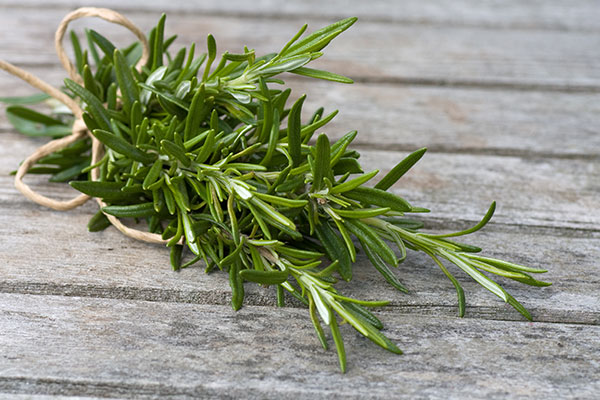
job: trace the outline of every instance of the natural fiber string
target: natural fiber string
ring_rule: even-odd
[[[65,104],[73,113],[76,119],[73,124],[71,135],[50,142],[42,146],[22,162],[15,176],[15,187],[27,198],[41,205],[57,210],[67,210],[75,208],[85,203],[90,198],[88,195],[82,194],[68,201],[58,201],[44,196],[36,192],[23,182],[23,178],[29,170],[39,159],[64,148],[88,134],[92,140],[92,166],[103,156],[103,146],[88,130],[81,117],[83,113],[78,103],[64,93],[29,73],[7,62],[0,60],[0,68],[41,90],[57,100]],[[112,23],[122,25],[135,34],[142,44],[143,50],[142,56],[136,67],[140,68],[147,60],[149,55],[148,44],[144,33],[129,20],[113,10],[102,8],[83,7],[67,14],[60,23],[55,34],[55,46],[60,61],[71,79],[82,84],[82,79],[66,54],[62,42],[69,23],[74,20],[85,17],[97,17]],[[105,214],[109,221],[120,231],[127,236],[142,241],[154,243],[167,243],[160,235],[129,228],[123,224],[114,216]],[[92,180],[97,180],[99,176],[99,168],[95,167],[91,172]],[[95,198],[101,208],[107,206],[100,198]]]
[[[70,78],[77,83],[82,84],[83,80],[70,60],[66,53],[62,44],[62,41],[67,29],[69,23],[77,19],[85,17],[98,17],[112,23],[124,26],[133,33],[139,39],[143,49],[142,56],[135,68],[139,68],[145,64],[149,56],[149,46],[145,34],[128,19],[119,13],[113,10],[104,8],[82,7],[66,15],[59,25],[55,33],[55,47],[59,60],[67,72]]]

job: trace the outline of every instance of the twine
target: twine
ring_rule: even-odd
[[[70,135],[50,142],[40,147],[24,160],[18,169],[15,178],[15,187],[28,199],[43,206],[60,211],[69,210],[80,206],[89,200],[90,196],[81,194],[74,198],[66,201],[59,201],[44,196],[36,192],[23,182],[24,177],[32,166],[40,159],[54,152],[61,150],[87,135],[92,139],[92,156],[91,165],[97,164],[104,152],[103,145],[89,131],[82,118],[83,111],[77,102],[64,93],[31,74],[7,62],[0,60],[0,68],[28,83],[64,104],[73,112],[75,118]],[[70,22],[83,17],[97,17],[112,23],[124,26],[139,39],[143,47],[142,57],[136,66],[139,70],[145,64],[149,56],[149,48],[147,40],[143,32],[128,19],[114,10],[104,8],[82,7],[66,15],[58,26],[55,35],[55,46],[58,58],[72,80],[82,85],[83,80],[68,57],[62,43],[65,33]],[[132,238],[146,242],[163,244],[168,243],[160,235],[142,231],[124,226],[117,217],[104,213],[111,224],[125,235]],[[91,172],[92,181],[97,181],[99,177],[99,168],[95,167]],[[101,208],[107,206],[99,197],[95,200]]]

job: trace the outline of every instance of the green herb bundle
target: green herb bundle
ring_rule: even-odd
[[[291,91],[278,76],[284,72],[350,84],[352,80],[336,74],[307,67],[335,37],[351,26],[357,18],[345,19],[305,36],[306,25],[277,53],[258,57],[248,47],[238,54],[225,52],[217,63],[216,39],[208,35],[208,52],[196,56],[195,44],[171,54],[169,50],[176,37],[164,38],[165,15],[149,35],[150,54],[147,63],[139,70],[134,67],[143,54],[140,42],[118,50],[107,38],[92,30],[86,31],[88,49],[84,50],[75,34],[71,34],[77,69],[84,84],[67,79],[65,91],[84,105],[83,119],[87,127],[104,146],[104,155],[91,166],[91,138],[84,137],[63,149],[41,159],[28,173],[51,174],[50,181],[69,182],[72,187],[105,203],[87,226],[94,232],[110,226],[106,214],[147,224],[147,230],[166,239],[173,269],[181,269],[203,260],[207,272],[217,269],[228,273],[232,292],[232,307],[237,310],[243,305],[245,280],[274,288],[280,307],[290,295],[305,304],[322,346],[329,347],[324,327],[330,330],[343,372],[346,366],[344,345],[338,325],[345,321],[370,340],[393,353],[402,353],[381,331],[383,323],[368,309],[385,305],[388,301],[364,301],[344,296],[335,289],[338,278],[350,281],[357,252],[361,250],[388,283],[403,293],[407,291],[392,269],[407,257],[407,250],[425,252],[456,287],[460,317],[465,313],[464,290],[443,263],[451,263],[531,320],[529,312],[488,275],[494,274],[535,286],[549,285],[529,275],[545,271],[479,255],[481,249],[452,239],[479,230],[489,221],[496,207],[493,203],[482,221],[471,229],[448,234],[421,233],[422,223],[412,215],[428,212],[387,191],[424,155],[425,149],[417,150],[401,161],[374,185],[369,184],[379,171],[363,172],[358,153],[349,147],[357,133],[353,130],[332,144],[325,134],[314,134],[335,117],[337,110],[326,115],[321,107],[307,121],[300,118],[305,95],[287,107]],[[18,130],[28,135],[58,137],[70,134],[73,117],[41,114],[21,104],[44,100],[44,95],[25,99],[3,99],[15,103],[7,108],[8,118]],[[98,180],[91,179],[91,170],[99,169]]]

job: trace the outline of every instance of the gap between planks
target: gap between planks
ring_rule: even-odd
[[[9,282],[0,282],[0,294],[10,294],[40,296],[55,296],[115,300],[142,301],[161,303],[168,303],[209,305],[229,307],[231,293],[224,291],[199,290],[195,291],[160,289],[156,288],[122,287],[69,284],[50,284],[35,282],[13,284]],[[566,310],[555,310],[548,308],[534,306],[526,308],[533,316],[533,323],[563,324],[589,326],[600,326],[600,312],[593,312]],[[374,309],[374,313],[384,319],[399,313],[408,315],[453,318],[457,318],[458,305],[428,304],[400,304],[396,303]],[[526,319],[512,309],[507,307],[500,308],[492,306],[469,305],[465,314],[461,319],[468,320],[517,322],[528,323]],[[275,294],[256,290],[247,294],[244,300],[244,307],[270,307],[277,308]],[[282,309],[294,309],[307,310],[306,306],[295,299],[287,297],[286,304]],[[223,289],[227,286],[226,278],[223,274]]]
[[[410,0],[402,2],[402,7],[396,6],[385,0],[377,0],[368,2],[343,0],[323,2],[318,0],[309,0],[283,5],[276,0],[265,0],[258,2],[248,2],[244,0],[230,0],[225,7],[220,0],[206,0],[181,2],[159,1],[149,3],[143,0],[132,0],[125,4],[119,0],[104,0],[102,6],[113,8],[124,13],[153,13],[164,12],[174,15],[200,14],[204,16],[258,19],[288,20],[296,22],[300,19],[319,19],[325,21],[341,19],[351,15],[358,15],[362,21],[384,24],[389,24],[474,27],[475,28],[597,32],[600,28],[596,18],[600,14],[594,2],[582,0],[570,2],[568,6],[547,1],[540,5],[533,2],[506,1],[494,8],[476,1],[462,0],[449,3],[442,1],[430,1],[427,8],[418,0]],[[56,0],[50,1],[29,0],[20,2],[8,1],[3,3],[6,8],[45,10],[72,8],[88,6],[88,2],[80,0]]]

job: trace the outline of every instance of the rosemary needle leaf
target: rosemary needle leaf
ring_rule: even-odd
[[[376,189],[386,190],[394,184],[407,172],[420,160],[425,153],[427,149],[426,148],[422,148],[412,153],[395,166],[390,172],[375,185]]]
[[[343,193],[351,190],[356,188],[365,183],[374,177],[380,171],[376,170],[370,172],[358,177],[351,180],[335,186],[329,191],[330,194]]]
[[[149,217],[155,215],[154,205],[153,202],[148,202],[146,203],[137,204],[129,205],[116,205],[106,206],[102,208],[102,211],[108,214],[118,217],[125,217],[138,218]]]
[[[288,119],[288,127],[287,131],[288,141],[288,149],[293,162],[292,166],[295,167],[300,165],[301,161],[301,111],[303,103],[307,95],[303,95],[292,106]]]
[[[43,93],[39,93],[34,95],[19,97],[0,97],[0,102],[2,103],[14,105],[18,105],[37,104],[50,98],[49,94]]]
[[[300,67],[290,71],[295,74],[309,77],[337,82],[341,83],[350,84],[355,82],[351,79],[341,75],[326,71],[304,67]]]
[[[64,82],[66,87],[83,100],[88,106],[88,110],[93,118],[94,123],[98,125],[101,129],[108,130],[110,129],[110,119],[107,111],[100,100],[90,92],[73,81],[67,78]]]
[[[330,165],[330,143],[328,138],[325,134],[321,134],[317,139],[315,161],[312,169],[313,179],[313,183],[312,185],[313,191],[320,191],[324,184],[323,178],[332,176]]]
[[[111,149],[128,157],[133,160],[145,163],[151,163],[155,161],[156,155],[146,153],[136,147],[120,137],[101,129],[96,129],[92,132],[97,139]]]
[[[288,277],[288,271],[268,271],[246,270],[241,270],[240,273],[241,276],[244,280],[254,282],[265,285],[271,285],[280,284],[286,281]]]
[[[334,317],[332,318],[330,326],[331,331],[334,341],[338,355],[340,368],[341,372],[344,373],[346,372],[346,354],[343,339],[340,332],[337,322]]]
[[[462,231],[451,233],[439,235],[427,235],[430,237],[441,238],[461,236],[476,232],[485,226],[491,219],[495,211],[496,207],[496,202],[494,201],[490,206],[487,212],[481,221],[476,225],[471,228]]]
[[[101,231],[105,229],[111,225],[110,221],[109,221],[100,209],[89,221],[87,227],[90,232],[97,232]]]
[[[125,200],[133,198],[131,194],[125,193],[121,190],[125,185],[121,182],[110,182],[88,181],[73,181],[69,183],[75,189],[92,197],[95,197],[110,201]]]
[[[343,279],[347,281],[351,281],[352,275],[351,258],[342,239],[335,233],[328,223],[321,223],[315,227],[315,232],[321,243],[323,245],[328,256],[333,261],[338,261],[340,266],[339,272]]]
[[[60,121],[25,107],[15,105],[7,107],[6,112],[7,120],[21,133],[32,137],[41,136],[60,137],[68,135],[71,133],[71,128],[65,125]]]
[[[344,193],[344,196],[367,204],[371,204],[383,207],[389,207],[391,210],[403,212],[409,212],[412,208],[408,202],[400,197],[388,192],[375,188],[359,187]]]
[[[133,104],[139,97],[139,90],[129,66],[126,61],[124,56],[119,50],[115,49],[114,52],[114,63],[117,81],[121,90],[124,110],[129,114]]]

